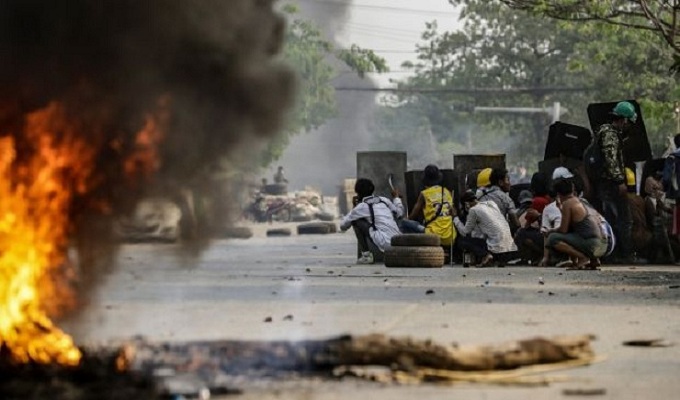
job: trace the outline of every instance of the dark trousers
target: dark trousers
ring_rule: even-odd
[[[358,247],[360,252],[370,251],[369,242],[371,242],[369,231],[371,226],[369,222],[365,219],[359,219],[352,222],[352,227],[357,239]]]
[[[615,236],[617,244],[614,254],[619,258],[628,259],[632,258],[632,245],[631,241],[632,219],[628,198],[626,194],[619,194],[619,187],[616,183],[609,181],[602,181],[598,183],[597,191],[600,204],[600,210],[605,218],[612,226]]]
[[[479,238],[475,238],[463,236],[459,236],[456,240],[456,243],[460,250],[464,252],[469,252],[475,255],[479,260],[485,256],[489,253],[485,239]]]
[[[514,240],[519,250],[521,257],[526,260],[537,261],[541,259],[543,255],[544,237],[538,228],[521,228],[515,233]]]

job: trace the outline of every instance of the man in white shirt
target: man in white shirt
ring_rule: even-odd
[[[356,234],[361,255],[357,262],[359,264],[372,264],[375,259],[370,247],[377,248],[373,251],[384,252],[390,245],[392,237],[401,233],[395,219],[404,216],[403,204],[396,189],[392,192],[393,200],[380,196],[373,196],[375,188],[371,180],[360,177],[355,184],[355,189],[357,202],[352,210],[341,220],[340,228],[343,232],[352,227]]]
[[[541,226],[540,231],[545,235],[558,229],[561,223],[561,213],[557,205],[557,201],[553,201],[545,207],[543,212],[541,216]]]
[[[540,230],[544,237],[544,243],[550,233],[557,231],[561,223],[562,215],[556,200],[548,204],[544,209],[541,219],[541,226]],[[546,248],[544,248],[544,253],[542,258],[538,265],[540,267],[546,267],[551,263],[550,258],[550,251]]]
[[[457,240],[459,247],[464,251],[468,251],[474,254],[480,262],[478,266],[486,266],[493,261],[494,255],[516,251],[517,249],[507,221],[494,201],[478,201],[473,191],[466,191],[461,199],[467,212],[467,216],[465,224],[457,217],[453,220],[460,235]],[[484,239],[466,236],[477,230],[484,234]]]
[[[507,170],[496,168],[491,170],[490,179],[490,184],[486,187],[478,188],[477,197],[480,201],[494,201],[498,207],[501,213],[511,226],[512,232],[521,226],[518,219],[517,210],[514,202],[509,195],[511,184]]]

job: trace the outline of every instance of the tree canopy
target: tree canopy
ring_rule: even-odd
[[[384,59],[376,55],[374,51],[353,45],[348,49],[335,49],[331,42],[326,39],[318,27],[310,21],[300,18],[297,7],[289,4],[281,8],[288,20],[282,59],[296,72],[298,79],[298,90],[295,106],[291,114],[286,130],[268,144],[261,156],[261,165],[267,166],[280,157],[291,136],[318,128],[337,114],[337,107],[334,87],[332,81],[337,75],[335,65],[344,64],[361,77],[370,72],[386,72],[388,68]]]
[[[669,59],[673,51],[652,31],[641,32],[621,26],[591,25],[545,18],[540,15],[509,8],[498,0],[450,0],[451,5],[460,6],[463,28],[453,32],[440,32],[435,23],[428,23],[417,47],[418,61],[404,65],[414,71],[413,77],[397,82],[400,90],[389,106],[411,116],[409,121],[421,121],[420,129],[429,130],[437,140],[442,151],[505,152],[511,163],[525,162],[532,165],[541,158],[552,117],[549,108],[557,101],[566,111],[559,120],[589,127],[585,108],[590,103],[636,98],[642,103],[648,130],[653,142],[661,143],[673,126],[671,101],[678,90],[676,82],[663,64],[648,61]],[[390,112],[381,115],[392,126],[398,126],[399,113]],[[410,134],[394,132],[394,136]]]
[[[500,0],[505,4],[516,9],[528,11],[558,19],[574,21],[597,21],[628,28],[652,32],[660,36],[673,50],[677,58],[680,54],[680,13],[680,2],[676,0],[614,0],[610,1],[568,0]]]

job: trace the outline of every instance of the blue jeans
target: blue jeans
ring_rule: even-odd
[[[417,221],[405,219],[401,219],[398,223],[399,228],[402,233],[425,233],[425,227]]]

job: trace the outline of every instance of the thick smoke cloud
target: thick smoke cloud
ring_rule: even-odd
[[[292,186],[300,189],[307,185],[321,189],[325,195],[335,195],[344,178],[353,178],[356,174],[356,151],[369,151],[370,135],[369,126],[375,110],[375,93],[358,91],[337,91],[336,96],[338,107],[338,116],[318,129],[309,133],[303,133],[293,138],[279,163],[286,168],[288,178]],[[311,2],[302,1],[301,6],[302,14],[320,27],[337,49],[344,46],[336,41],[336,36],[348,18],[352,2],[315,4]],[[337,87],[361,87],[366,88],[375,87],[375,83],[368,78],[363,79],[354,74],[345,72],[350,68],[340,62],[335,62],[334,66],[340,73],[333,83]]]
[[[17,144],[18,162],[35,150],[24,131],[26,115],[58,101],[77,130],[96,150],[97,183],[93,190],[75,199],[71,212],[82,241],[89,241],[80,257],[86,261],[99,257],[93,228],[103,235],[110,230],[110,217],[104,217],[88,206],[105,201],[115,214],[126,211],[139,198],[156,188],[199,185],[218,160],[256,139],[267,138],[279,129],[294,90],[293,75],[276,58],[282,44],[285,21],[272,10],[272,0],[122,0],[110,1],[88,0],[2,0],[0,4],[0,120],[0,135],[13,135]],[[161,110],[167,117],[167,130],[161,144],[159,170],[148,180],[131,183],[124,173],[125,163],[136,150],[135,135],[144,127],[146,115]]]

